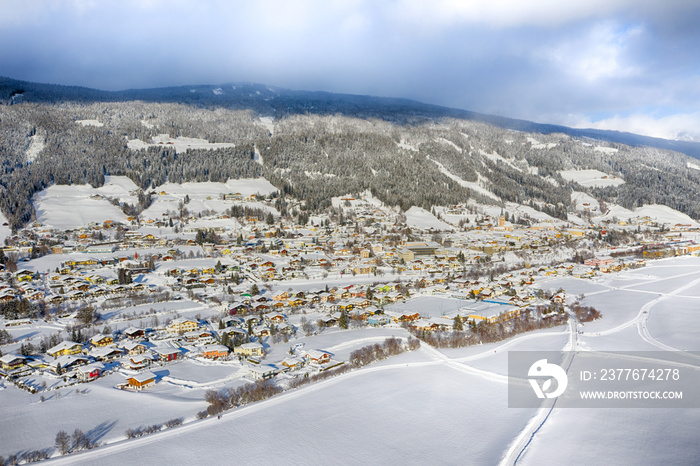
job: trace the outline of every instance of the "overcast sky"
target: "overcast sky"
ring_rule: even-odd
[[[700,140],[700,2],[692,0],[259,0],[0,0],[0,75],[38,82],[88,86],[108,90],[192,84],[216,84],[245,81],[290,88],[410,98],[440,105],[548,123],[627,131],[659,137]]]

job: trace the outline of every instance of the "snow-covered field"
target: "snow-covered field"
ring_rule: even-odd
[[[454,230],[452,226],[438,219],[431,213],[419,207],[413,206],[405,213],[406,217],[406,222],[409,227],[426,230],[430,229],[439,230],[445,230],[449,231]]]
[[[646,205],[638,208],[632,211],[616,205],[609,205],[609,211],[603,216],[594,217],[594,221],[599,222],[605,220],[611,220],[614,216],[621,220],[628,220],[636,218],[647,218],[656,222],[674,225],[677,224],[690,225],[697,228],[698,223],[686,214],[680,212],[667,206],[661,205]]]
[[[138,139],[128,140],[127,145],[131,150],[139,150],[154,146],[173,147],[177,153],[185,152],[189,149],[211,149],[235,147],[235,144],[229,143],[211,143],[206,140],[202,139],[181,137],[173,138],[166,134],[161,134],[152,138],[152,143],[147,143]]]
[[[583,186],[590,187],[599,187],[616,186],[624,184],[624,180],[618,176],[613,175],[609,175],[598,170],[588,169],[590,170],[564,170],[560,172],[561,176],[568,181],[574,181]]]
[[[263,178],[258,179],[230,179],[226,183],[208,182],[166,183],[153,189],[160,194],[153,198],[153,204],[141,214],[145,218],[159,219],[169,212],[178,212],[180,203],[188,196],[190,200],[186,207],[190,213],[198,213],[204,211],[213,211],[221,213],[233,206],[233,201],[223,201],[223,195],[239,193],[244,199],[256,194],[266,195],[278,190],[270,182]],[[258,208],[271,212],[275,215],[280,215],[275,209],[258,202],[247,202],[247,207]],[[235,221],[231,222],[231,228],[235,228]]]
[[[57,229],[66,230],[86,225],[92,222],[102,223],[107,220],[126,222],[126,215],[118,208],[105,199],[99,198],[91,198],[97,190],[88,185],[54,185],[34,195],[34,200],[38,221],[45,225],[49,225]]]

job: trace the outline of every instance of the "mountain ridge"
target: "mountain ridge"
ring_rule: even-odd
[[[408,113],[415,117],[421,116],[435,118],[445,117],[465,119],[490,124],[504,129],[545,134],[560,133],[574,137],[587,138],[639,147],[644,146],[676,151],[700,160],[700,142],[665,139],[621,131],[586,128],[573,128],[562,125],[535,122],[527,120],[493,115],[421,102],[416,100],[398,97],[381,97],[368,95],[337,93],[322,91],[294,90],[250,82],[176,86],[108,91],[84,87],[30,82],[0,76],[0,102],[9,102],[19,90],[25,100],[35,102],[53,102],[71,100],[84,103],[95,102],[118,102],[136,100],[158,103],[185,103],[203,106],[220,106],[237,109],[253,109],[264,115],[271,114],[278,117],[284,114],[297,113],[329,114],[341,112],[350,116],[396,117],[397,113]],[[299,100],[305,101],[308,105],[298,105]],[[220,89],[221,93],[214,93],[214,89]]]

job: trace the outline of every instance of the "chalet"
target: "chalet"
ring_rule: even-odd
[[[175,348],[155,348],[153,351],[159,356],[160,360],[165,362],[174,361],[180,359],[182,354],[179,349]]]
[[[288,292],[284,291],[285,292],[279,292],[273,295],[272,298],[273,300],[280,301],[284,301],[288,300],[290,296]]]
[[[390,314],[394,321],[399,322],[412,322],[418,320],[421,314],[415,311],[408,310],[406,311],[394,312],[386,311]]]
[[[282,370],[289,371],[293,371],[301,369],[304,365],[304,360],[299,357],[287,357],[280,364],[284,369]]]
[[[129,369],[135,370],[139,370],[147,367],[151,365],[152,361],[152,356],[150,352],[141,354],[131,355],[122,362],[122,366]]]
[[[229,308],[229,313],[230,315],[234,315],[244,313],[248,312],[249,306],[243,303],[239,303],[234,305]]]
[[[5,375],[6,374],[11,371],[13,371],[24,366],[26,362],[26,358],[22,356],[18,355],[11,354],[7,354],[0,358],[0,367]]]
[[[301,354],[302,354],[305,359],[310,363],[322,365],[326,364],[330,362],[331,354],[327,352],[319,350],[315,350],[303,350]]]
[[[195,330],[198,326],[198,321],[191,319],[179,318],[172,321],[166,328],[167,331],[172,334],[176,334],[189,332]]]
[[[70,355],[65,355],[59,357],[53,361],[48,365],[49,370],[59,375],[69,371],[75,370],[79,366],[87,364],[88,358],[84,356]]]
[[[131,376],[126,379],[126,386],[123,388],[127,388],[135,390],[142,390],[148,388],[156,384],[155,378],[157,377],[152,373],[150,372],[145,372]]]
[[[104,362],[121,358],[123,356],[123,352],[121,349],[114,346],[108,346],[104,347],[97,347],[92,350],[88,355],[99,361],[104,361]]]
[[[267,320],[273,323],[281,323],[285,321],[286,321],[286,317],[284,314],[278,313],[274,313],[266,316]]]
[[[223,345],[208,345],[203,348],[202,354],[203,357],[213,359],[224,358],[229,356],[229,348]]]
[[[239,346],[234,349],[234,354],[240,354],[246,356],[250,356],[257,357],[263,355],[263,345],[259,343],[246,343]]]
[[[100,334],[96,334],[91,338],[90,343],[93,347],[102,347],[107,346],[113,344],[114,341],[112,336]]]
[[[248,335],[246,331],[240,328],[233,327],[229,327],[221,331],[220,330],[221,334],[227,334],[230,339],[234,345],[239,345],[247,341]]]
[[[133,341],[129,341],[124,344],[123,348],[130,356],[134,355],[143,354],[146,350],[146,346],[141,343]]]
[[[141,339],[145,337],[145,331],[142,329],[131,327],[130,327],[123,331],[123,333],[127,338],[132,339]]]
[[[77,368],[76,373],[77,378],[81,381],[86,382],[92,381],[99,378],[100,374],[104,369],[104,365],[98,362],[82,366]]]
[[[269,336],[271,335],[271,331],[269,327],[265,325],[258,325],[251,329],[254,336]]]
[[[255,380],[267,380],[273,377],[278,374],[279,370],[273,366],[269,365],[257,365],[251,366],[248,369],[250,372],[251,377]]]
[[[291,335],[295,332],[294,326],[285,322],[281,323],[276,325],[276,332],[284,334]]]
[[[379,314],[381,315],[372,315],[367,317],[367,322],[369,325],[376,326],[382,326],[391,323],[392,319],[388,316]]]
[[[330,327],[335,325],[338,323],[338,319],[334,317],[329,315],[330,316],[324,316],[320,317],[319,321],[323,323],[323,326]]]
[[[189,332],[185,333],[183,336],[187,342],[191,343],[198,342],[207,342],[212,341],[212,337],[211,333],[207,330],[196,330]]]
[[[47,354],[56,358],[60,356],[77,354],[82,352],[82,345],[78,343],[70,341],[63,341],[57,345],[47,350]]]

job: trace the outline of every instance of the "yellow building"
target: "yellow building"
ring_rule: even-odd
[[[169,333],[176,334],[189,332],[198,329],[198,322],[194,320],[190,319],[179,318],[171,322],[166,328]]]

